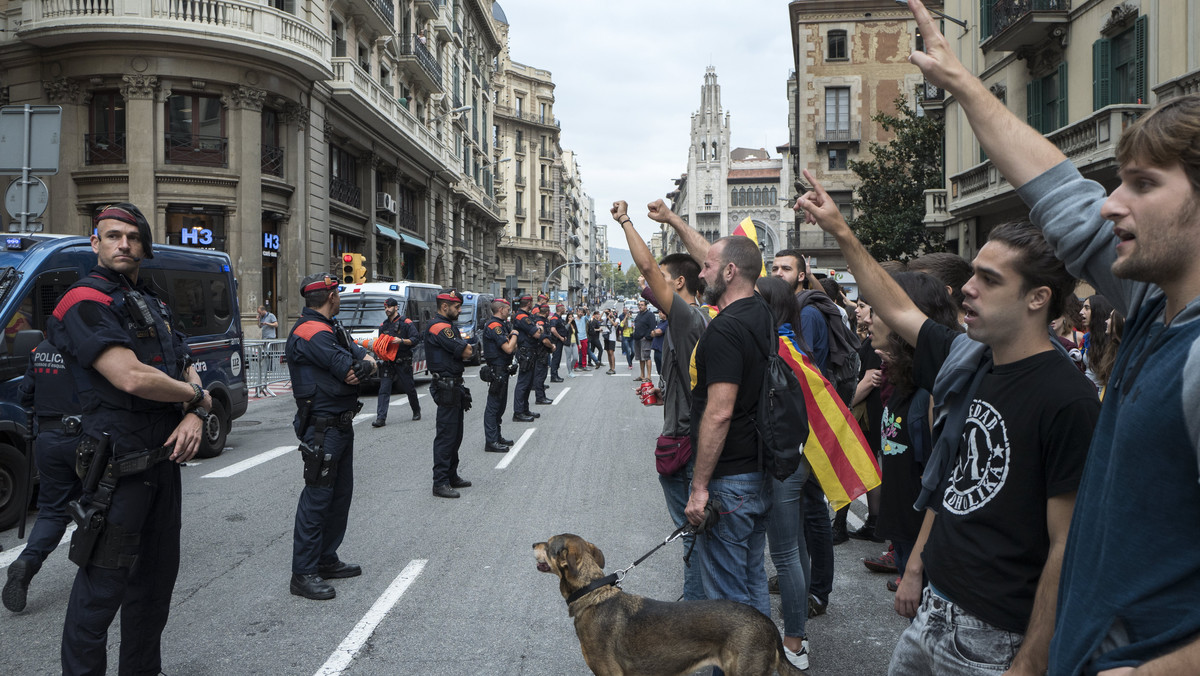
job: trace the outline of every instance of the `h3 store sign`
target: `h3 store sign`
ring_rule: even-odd
[[[280,239],[278,234],[264,233],[263,236],[263,246],[262,255],[265,257],[278,257],[278,254],[280,246]]]

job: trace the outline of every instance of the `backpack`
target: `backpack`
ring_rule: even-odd
[[[837,307],[829,297],[820,291],[810,290],[797,294],[797,299],[802,309],[807,305],[813,305],[825,316],[828,332],[829,357],[825,375],[843,401],[848,404],[852,399],[860,377],[861,359],[858,352],[862,344],[857,335],[850,331],[843,322]]]
[[[766,366],[759,397],[757,414],[754,419],[759,438],[760,465],[778,480],[783,481],[793,474],[800,465],[804,444],[809,436],[809,424],[803,390],[794,372],[778,353],[778,339],[773,329],[767,339]],[[777,325],[772,315],[771,328]]]

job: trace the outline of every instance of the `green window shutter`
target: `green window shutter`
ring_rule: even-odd
[[[1111,61],[1111,42],[1107,39],[1102,38],[1093,42],[1093,111],[1111,104],[1111,78],[1112,74]]]
[[[1147,74],[1146,55],[1147,51],[1147,35],[1148,19],[1144,14],[1135,20],[1135,64],[1136,90],[1139,103],[1148,103],[1146,86]]]
[[[1027,121],[1029,125],[1039,132],[1043,132],[1042,125],[1042,81],[1039,79],[1030,81],[1026,86],[1027,92]]]
[[[1069,116],[1068,93],[1068,64],[1064,61],[1059,65],[1058,72],[1058,119],[1055,128],[1061,128],[1067,126],[1070,120]]]
[[[981,41],[986,39],[991,36],[991,11],[994,0],[980,0],[980,13]]]

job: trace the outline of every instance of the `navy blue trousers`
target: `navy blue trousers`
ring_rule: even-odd
[[[298,574],[317,574],[318,566],[335,564],[339,560],[337,551],[344,538],[353,491],[353,428],[348,426],[344,428],[327,428],[324,440],[323,451],[332,455],[336,476],[331,485],[322,487],[305,485],[300,495],[295,519],[292,572]],[[304,435],[305,442],[314,444],[314,428],[309,426]]]

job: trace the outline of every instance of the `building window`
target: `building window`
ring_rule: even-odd
[[[345,31],[344,24],[337,18],[331,19],[331,35],[333,43],[333,56],[338,57],[345,57],[347,52],[345,37]]]
[[[731,190],[730,202],[731,206],[740,206],[740,201],[738,195],[738,190],[735,188]]]
[[[847,170],[847,158],[848,154],[847,149],[828,149],[828,169],[834,171]]]
[[[92,97],[89,112],[89,133],[85,139],[87,152],[86,164],[124,163],[126,159],[126,128],[124,100],[116,90],[108,92],[95,92]]]
[[[515,275],[519,276],[523,274],[523,270],[524,266],[522,256],[518,255],[515,259]],[[517,236],[520,236],[519,231]]]
[[[774,188],[770,188],[769,193],[769,199],[768,206],[774,206],[777,202],[777,190]]]
[[[226,238],[223,209],[198,206],[180,206],[172,205],[167,208],[166,219],[167,244],[206,249],[226,250]]]
[[[191,94],[171,95],[165,104],[167,121],[166,150],[166,163],[227,167],[227,141],[225,127],[225,111],[218,96]]]
[[[274,109],[264,108],[261,114],[261,142],[262,146],[261,169],[264,174],[270,175],[282,178],[284,174],[285,162],[285,150],[280,146],[278,126],[278,114]]]
[[[711,193],[706,193],[704,198],[705,202],[705,206],[711,207],[713,203],[713,197]]]
[[[1035,129],[1044,134],[1055,130],[1068,124],[1068,112],[1066,87],[1067,79],[1067,64],[1063,61],[1056,71],[1044,77],[1027,83],[1027,122]]]
[[[713,142],[711,145],[710,161],[718,161],[718,146],[716,142]]]
[[[847,32],[844,30],[832,30],[828,32],[827,60],[833,61],[848,60],[847,41]]]
[[[825,91],[825,128],[828,139],[832,140],[842,135],[848,135],[850,130],[850,87],[827,87]]]
[[[1146,70],[1147,18],[1143,15],[1136,19],[1134,26],[1110,39],[1102,38],[1093,43],[1093,100],[1094,110],[1116,103],[1144,103],[1146,99]]]
[[[540,122],[544,124],[546,123],[548,114],[549,113],[547,104],[543,103],[539,103],[539,112]]]
[[[347,150],[331,144],[330,149],[331,164],[330,187],[330,198],[356,208],[361,208],[361,189],[358,185],[357,168],[357,161]]]
[[[397,204],[397,222],[398,226],[415,232],[417,229],[417,193],[409,187],[401,186],[398,191]],[[439,209],[442,203],[438,202]]]
[[[515,113],[519,118],[523,113],[523,97],[516,97],[515,102]]]

